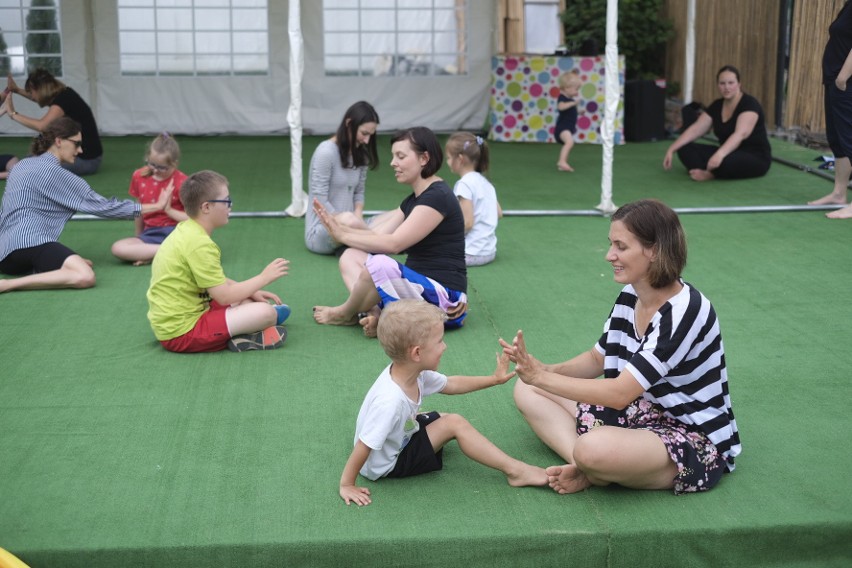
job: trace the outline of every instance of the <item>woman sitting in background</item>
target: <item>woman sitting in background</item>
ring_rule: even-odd
[[[58,118],[66,116],[80,124],[82,133],[82,152],[69,163],[62,163],[63,167],[78,175],[82,176],[96,173],[100,167],[103,151],[97,125],[91,109],[78,93],[57,79],[45,69],[36,69],[27,78],[24,89],[20,89],[10,74],[7,83],[9,94],[19,94],[49,109],[41,118],[32,118],[21,114],[15,110],[12,96],[7,96],[4,105],[11,119],[35,131],[43,132],[48,125]]]
[[[10,173],[0,205],[0,273],[21,277],[0,280],[0,291],[67,288],[88,288],[95,285],[95,275],[90,262],[57,241],[67,222],[77,211],[108,218],[134,218],[146,213],[163,210],[171,197],[171,190],[163,191],[155,203],[141,205],[131,200],[108,199],[95,192],[83,179],[62,168],[61,164],[70,164],[81,150],[81,138],[80,125],[65,116],[52,121],[33,141],[31,148],[32,157],[20,160]]]
[[[328,213],[334,215],[339,223],[362,228],[368,227],[363,219],[364,199],[367,170],[375,169],[378,165],[377,145],[375,135],[380,120],[374,107],[363,100],[349,106],[334,136],[320,143],[313,155],[310,163],[309,186],[309,203],[319,201]],[[343,246],[332,238],[312,208],[308,208],[305,221],[305,245],[310,251],[320,254],[332,254]]]
[[[738,179],[764,176],[769,169],[771,162],[771,152],[762,108],[757,99],[741,91],[739,70],[727,64],[717,72],[718,88],[722,98],[716,100],[690,125],[684,125],[685,130],[667,149],[663,163],[664,170],[670,170],[675,151],[694,181],[703,181],[714,179]],[[721,146],[697,143],[693,142],[708,133],[712,129]]]
[[[314,318],[317,323],[331,325],[361,325],[367,337],[374,337],[381,308],[384,304],[403,298],[421,298],[441,308],[448,316],[444,327],[455,328],[462,326],[467,310],[467,273],[465,261],[464,219],[458,200],[449,187],[437,174],[443,162],[443,153],[435,134],[426,127],[414,127],[396,134],[392,139],[392,166],[397,181],[410,187],[412,191],[395,210],[385,213],[366,230],[339,224],[318,201],[313,201],[314,210],[333,239],[349,247],[340,257],[339,266],[344,282],[350,293],[346,301],[338,306],[314,306]],[[400,264],[389,255],[407,253],[405,264]]]

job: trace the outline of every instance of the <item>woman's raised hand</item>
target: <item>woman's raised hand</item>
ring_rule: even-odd
[[[328,212],[322,204],[316,199],[314,199],[313,206],[314,211],[328,232],[331,237],[340,242],[340,235],[342,231],[341,226],[337,221],[335,217]]]
[[[540,373],[544,372],[544,365],[527,351],[522,331],[520,329],[516,335],[511,344],[500,338],[498,343],[503,347],[503,351],[515,365],[515,371],[517,375],[523,382],[531,385],[535,383]]]

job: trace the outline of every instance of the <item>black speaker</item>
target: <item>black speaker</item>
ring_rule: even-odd
[[[625,139],[629,142],[635,142],[661,140],[666,137],[665,124],[665,90],[657,86],[653,80],[631,80],[625,82],[624,127]]]

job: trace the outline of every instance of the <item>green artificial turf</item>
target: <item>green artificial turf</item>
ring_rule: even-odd
[[[828,220],[815,212],[682,215],[691,250],[684,278],[710,297],[719,315],[726,349],[731,395],[744,446],[735,471],[709,493],[676,497],[669,493],[600,488],[562,497],[546,489],[509,487],[501,475],[465,458],[454,443],[446,447],[444,471],[410,479],[369,482],[374,502],[366,508],[347,507],[337,496],[337,482],[352,445],[355,418],[364,395],[387,361],[377,342],[363,337],[357,328],[316,326],[310,307],[339,303],[346,297],[334,258],[308,254],[302,243],[303,220],[294,218],[236,218],[215,233],[227,276],[240,280],[254,275],[277,255],[291,260],[289,275],[268,287],[293,307],[284,348],[270,352],[176,355],[159,348],[147,324],[145,295],[151,267],[130,267],[110,257],[109,244],[132,233],[132,222],[71,221],[61,241],[93,261],[99,282],[94,289],[0,294],[0,545],[35,567],[202,566],[722,566],[847,566],[852,558],[852,496],[845,475],[850,468],[847,358],[852,330],[847,260],[851,224]],[[492,371],[498,339],[523,328],[532,353],[548,363],[567,359],[595,342],[619,289],[604,258],[609,222],[602,217],[506,217],[500,223],[497,261],[469,271],[470,316],[464,329],[448,333],[441,372],[475,375]],[[664,144],[617,147],[615,202],[655,195],[676,206],[800,203],[830,190],[828,181],[775,164],[766,179],[693,184],[681,169],[666,173],[660,168]],[[555,171],[556,145],[494,144],[493,179],[505,209],[590,208],[597,203],[599,147],[577,146],[573,175]],[[286,138],[181,138],[185,172],[212,166],[230,178],[236,211],[282,209],[290,201]],[[509,454],[542,467],[559,461],[534,435],[513,406],[510,384],[466,395],[428,397],[423,408],[460,413]],[[108,138],[104,171],[87,179],[104,194],[123,195],[134,165],[141,164],[146,138]],[[404,196],[385,163],[368,178],[368,208],[393,207]]]

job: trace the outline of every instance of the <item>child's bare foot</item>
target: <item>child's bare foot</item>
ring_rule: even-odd
[[[89,259],[86,258],[82,258],[83,261],[91,267],[92,265],[93,267],[93,261]]]
[[[149,259],[147,260],[138,260],[132,263],[133,266],[141,266],[151,264],[152,261]]]
[[[587,477],[576,465],[570,464],[566,464],[561,466],[551,466],[546,469],[546,473],[548,477],[548,483],[553,490],[560,494],[565,494],[578,492],[586,489],[592,485]]]
[[[836,219],[845,219],[852,218],[852,204],[828,213],[826,215],[827,218]]]
[[[350,326],[357,324],[357,315],[348,316],[338,307],[315,306],[313,309],[313,316],[316,322],[320,324]]]
[[[575,170],[566,162],[557,162],[557,168],[561,171],[572,172]]]
[[[378,318],[372,315],[367,315],[358,321],[359,325],[361,325],[364,335],[369,338],[377,338],[377,330]]]
[[[548,484],[548,478],[547,474],[543,468],[524,463],[519,461],[520,466],[517,470],[507,474],[507,480],[510,486],[516,487],[529,486],[544,486]]]
[[[690,176],[694,181],[706,181],[714,179],[714,175],[710,171],[697,169],[693,169],[688,171]]]
[[[833,192],[819,199],[813,201],[809,201],[807,205],[832,205],[837,204],[842,205],[846,205],[845,196],[839,196]]]

